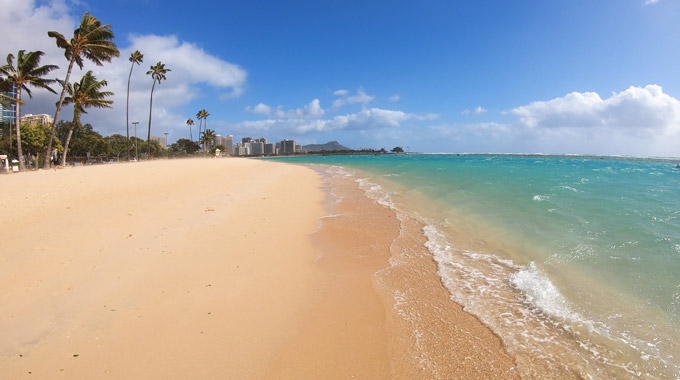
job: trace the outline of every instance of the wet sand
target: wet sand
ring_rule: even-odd
[[[0,243],[0,373],[9,378],[100,379],[176,379],[341,378],[388,379],[513,378],[512,362],[497,339],[488,329],[450,300],[435,273],[435,265],[417,237],[394,213],[370,200],[350,181],[332,184],[340,199],[323,193],[321,176],[306,167],[244,159],[197,159],[97,166],[1,176],[0,180],[6,195],[0,199],[0,213],[5,223]],[[413,265],[390,266],[388,260],[406,249],[414,255]],[[408,292],[421,304],[395,304],[395,291]],[[408,315],[415,312],[422,313],[418,326]]]

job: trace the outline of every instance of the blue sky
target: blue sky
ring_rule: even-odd
[[[0,33],[19,37],[3,43],[0,55],[23,49],[46,51],[45,62],[67,67],[64,58],[45,32],[54,29],[69,37],[85,10],[113,26],[122,57],[103,67],[86,64],[100,79],[107,79],[116,95],[114,110],[92,111],[83,118],[105,135],[125,132],[125,94],[130,52],[139,48],[145,55],[144,63],[133,70],[131,117],[145,126],[148,121],[148,99],[152,80],[144,72],[159,59],[173,70],[155,92],[152,134],[170,133],[170,141],[190,135],[185,121],[203,107],[209,111],[208,127],[223,135],[297,139],[301,144],[337,140],[351,148],[408,146],[411,151],[436,152],[532,152],[680,156],[680,8],[677,0],[439,1],[406,2],[388,1],[197,1],[190,2],[150,0],[70,1],[2,0],[2,8],[13,10],[0,15]],[[28,112],[53,114],[55,97],[39,91],[24,109]]]

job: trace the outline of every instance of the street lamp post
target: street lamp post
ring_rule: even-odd
[[[135,160],[138,161],[138,151],[137,144],[138,146],[137,133],[137,125],[140,123],[138,122],[132,122],[135,128]]]

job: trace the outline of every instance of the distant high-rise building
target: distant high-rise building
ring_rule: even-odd
[[[230,155],[234,155],[234,150],[233,135],[228,135],[222,139],[222,145],[224,146],[226,150],[226,154]]]
[[[254,141],[258,142],[262,142],[263,144],[267,144],[267,139],[265,138],[259,138]]]
[[[263,155],[264,153],[264,144],[261,142],[250,142],[251,150],[250,154],[253,155]]]
[[[16,109],[14,104],[10,104],[6,106],[0,103],[0,122],[5,122],[9,123],[10,121],[14,126],[16,123]],[[16,98],[16,87],[12,84],[11,91],[6,91],[0,92],[2,94],[8,96],[12,98]]]
[[[240,156],[247,156],[249,152],[248,151],[246,144],[242,143],[238,143],[236,144],[235,155]]]
[[[245,137],[243,138],[242,139],[242,143],[248,143],[252,141],[252,138],[250,137]]]
[[[163,149],[167,149],[167,141],[166,137],[151,136],[150,139],[150,140],[155,141],[157,141]]]
[[[280,142],[280,153],[283,154],[294,154],[296,151],[296,147],[295,140],[290,140],[284,139],[284,140]]]
[[[276,154],[276,149],[275,144],[269,143],[264,145],[264,154],[267,155],[272,155]]]

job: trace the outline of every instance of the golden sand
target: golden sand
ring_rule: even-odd
[[[425,277],[388,265],[396,244],[407,244],[394,214],[364,197],[354,184],[335,184],[343,193],[342,202],[324,207],[320,175],[305,167],[246,159],[191,159],[108,165],[1,176],[0,214],[4,223],[0,243],[0,374],[9,379],[262,379],[355,378],[359,379],[512,378],[512,360],[505,353],[496,336],[450,301],[434,273],[434,263],[423,253],[418,264]],[[413,326],[394,305],[394,289],[411,288],[425,302],[436,306],[439,314],[426,312],[422,321],[435,339],[416,341]],[[340,216],[329,218],[318,219],[331,212]]]

